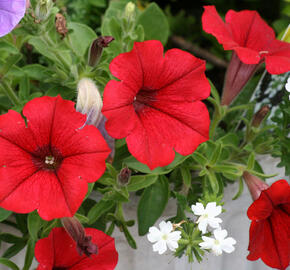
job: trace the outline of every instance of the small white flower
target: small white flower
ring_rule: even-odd
[[[156,243],[153,246],[153,251],[162,254],[167,250],[167,246],[171,251],[175,251],[176,248],[178,248],[178,241],[181,237],[181,232],[179,231],[173,231],[173,226],[171,222],[169,220],[168,222],[162,221],[159,225],[160,231],[157,227],[153,227],[155,226],[149,228],[149,232],[147,235],[148,240],[152,243]]]
[[[215,238],[205,237],[207,236],[202,236],[203,241],[205,241],[199,244],[202,250],[203,249],[211,249],[212,253],[217,256],[222,254],[223,251],[227,252],[225,253],[230,253],[234,251],[235,249],[234,245],[236,244],[236,240],[231,237],[226,238],[227,234],[227,230],[215,229],[213,233]]]
[[[223,222],[220,218],[216,218],[222,211],[222,207],[220,206],[216,206],[216,202],[211,202],[207,204],[205,210],[202,203],[196,203],[196,205],[192,205],[191,208],[194,214],[201,217],[197,220],[199,230],[204,234],[205,232],[206,234],[207,227],[208,225],[215,229],[219,228],[220,227],[219,223]]]

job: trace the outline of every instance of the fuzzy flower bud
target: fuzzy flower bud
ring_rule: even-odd
[[[76,242],[77,246],[77,251],[81,257],[84,253],[88,257],[93,254],[97,254],[98,250],[97,246],[93,243],[91,241],[92,237],[86,235],[85,230],[81,223],[74,217],[65,217],[61,219],[62,224],[66,231],[75,242]]]
[[[120,172],[118,176],[118,182],[120,186],[125,186],[129,183],[131,175],[131,170],[129,168],[125,167],[126,168],[123,168]]]
[[[93,125],[97,126],[101,120],[101,110],[103,105],[101,96],[96,85],[95,84],[91,79],[87,78],[84,78],[79,81],[77,88],[78,92],[76,108],[77,111],[87,115],[87,119],[86,124]]]
[[[38,20],[42,21],[46,19],[47,19],[50,14],[51,10],[53,6],[53,4],[52,0],[39,0],[37,3],[35,10],[35,15]]]
[[[247,172],[243,172],[243,177],[247,185],[253,200],[257,200],[259,197],[262,191],[270,187],[263,181],[259,178]]]
[[[269,112],[270,110],[269,106],[266,105],[264,106],[256,113],[255,114],[252,120],[252,126],[255,127],[259,127],[262,122],[266,116]]]
[[[97,65],[102,55],[103,48],[104,48],[108,47],[109,43],[113,41],[115,39],[111,36],[101,36],[99,37],[93,41],[89,49],[88,60],[88,65],[94,67]]]
[[[129,20],[131,20],[134,15],[135,9],[135,4],[131,2],[128,2],[125,8],[125,17]]]

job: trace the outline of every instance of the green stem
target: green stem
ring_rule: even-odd
[[[214,135],[216,128],[222,119],[221,113],[216,110],[215,109],[213,116],[213,117],[210,128],[209,135],[209,136],[211,140],[214,136]]]
[[[14,91],[11,87],[10,84],[6,83],[8,82],[4,80],[1,82],[2,86],[2,90],[5,94],[10,100],[13,104],[14,105],[19,105],[21,103],[18,97]]]

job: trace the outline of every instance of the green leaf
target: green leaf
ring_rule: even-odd
[[[29,270],[33,260],[34,256],[35,241],[31,238],[30,238],[27,243],[26,253],[25,258],[24,266],[22,270]]]
[[[19,92],[18,94],[20,99],[23,100],[27,100],[29,97],[30,89],[30,85],[29,81],[28,76],[24,75],[20,80],[19,85]]]
[[[101,7],[101,8],[106,6],[106,0],[89,0],[89,4],[93,6],[98,7],[98,8]]]
[[[97,38],[96,34],[91,28],[84,24],[73,22],[68,22],[67,27],[69,29],[74,30],[67,37],[70,43],[72,49],[78,56],[83,57],[85,54],[88,48],[91,44],[93,40]]]
[[[155,183],[158,178],[158,175],[135,175],[137,176],[132,176],[130,179],[130,181],[127,187],[128,191],[131,192],[139,190],[147,187]]]
[[[209,163],[208,162],[207,158],[202,155],[202,154],[197,151],[195,151],[192,155],[193,159],[199,164],[203,166],[205,166]]]
[[[4,242],[11,243],[16,243],[23,242],[23,239],[22,238],[9,233],[1,233],[0,236],[0,240]]]
[[[125,158],[123,162],[130,168],[138,171],[143,173],[154,174],[158,174],[158,175],[162,174],[166,174],[173,170],[174,168],[183,162],[188,158],[191,156],[183,156],[177,153],[176,152],[174,161],[170,164],[166,166],[162,167],[157,167],[156,169],[152,170],[150,170],[148,166],[138,161],[132,156]]]
[[[11,211],[5,210],[5,209],[0,207],[0,222],[1,222],[7,219],[12,213]]]
[[[159,7],[156,3],[151,3],[140,15],[137,20],[137,24],[141,24],[143,26],[145,35],[145,40],[160,40],[164,46],[167,42],[169,34],[169,26],[168,21],[164,13]]]
[[[220,143],[216,143],[215,146],[215,148],[211,155],[209,164],[212,165],[216,164],[219,159],[222,152],[222,145]]]
[[[106,212],[110,210],[115,204],[115,202],[111,201],[100,200],[100,201],[95,204],[89,211],[87,216],[89,220],[88,224],[92,224],[102,215]]]
[[[187,187],[191,187],[191,182],[192,178],[190,169],[186,167],[182,167],[180,168],[183,181],[183,182],[186,186]]]
[[[38,211],[33,211],[28,215],[27,222],[28,231],[32,239],[36,241],[38,240],[38,232],[42,226],[43,224],[42,220],[39,216],[37,212]]]
[[[235,200],[240,197],[243,191],[244,187],[244,185],[242,177],[241,177],[239,181],[239,187],[238,191],[234,197],[233,196],[232,200]]]
[[[18,266],[16,264],[9,260],[5,258],[0,258],[0,264],[4,265],[8,267],[13,270],[19,270]]]
[[[15,64],[22,58],[22,55],[20,54],[12,54],[14,55],[9,56],[5,61],[4,63],[0,65],[0,77],[4,77],[9,71],[13,66]]]
[[[136,243],[134,239],[131,235],[126,225],[123,225],[122,228],[125,236],[128,243],[133,249],[137,249],[137,247]]]
[[[82,223],[88,223],[89,222],[89,218],[85,216],[78,213],[76,213],[75,216],[80,222],[80,223],[84,224]]]
[[[51,78],[53,74],[53,72],[46,67],[39,64],[32,64],[30,65],[25,65],[22,69],[29,78],[35,80],[42,81],[42,82],[46,80]]]
[[[137,214],[138,220],[138,231],[141,236],[146,234],[151,226],[156,222],[163,212],[167,204],[169,196],[169,188],[168,179],[164,176],[160,176],[158,180],[152,185],[146,188],[141,197],[138,206]]]
[[[251,153],[248,158],[247,165],[247,170],[252,170],[254,168],[255,164],[255,156],[254,152],[251,152]]]
[[[20,252],[26,245],[26,242],[24,241],[22,242],[20,242],[13,245],[6,250],[2,256],[2,257],[10,259],[8,258],[10,258],[14,256]]]

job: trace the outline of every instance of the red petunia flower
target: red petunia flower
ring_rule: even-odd
[[[97,246],[98,250],[97,254],[92,254],[88,258],[84,253],[81,257],[77,251],[76,244],[73,239],[69,236],[63,228],[53,228],[48,237],[40,240],[36,243],[35,250],[35,256],[39,264],[37,270],[96,270],[94,269],[103,270],[113,270],[118,262],[118,254],[115,248],[114,239],[101,231],[91,228],[86,228],[85,230],[86,234],[92,238],[92,242]]]
[[[283,270],[286,269],[289,264],[290,256],[290,187],[286,180],[279,180],[273,184],[267,189],[261,192],[260,197],[252,203],[248,210],[248,216],[252,221],[250,229],[250,238],[248,250],[250,252],[247,258],[253,261],[261,258],[265,264],[271,267]]]
[[[231,10],[228,11],[225,17],[225,23],[218,14],[214,6],[204,6],[205,10],[202,17],[203,30],[208,33],[213,35],[217,38],[218,42],[222,44],[225,50],[234,50],[230,63],[227,70],[222,100],[222,105],[229,105],[232,101],[239,93],[257,69],[258,65],[265,61],[267,71],[272,74],[280,74],[290,71],[290,43],[284,42],[276,39],[274,31],[260,16],[256,11],[245,10],[238,12]]]
[[[213,35],[217,38],[218,42],[222,44],[225,50],[234,50],[242,62],[246,64],[257,64],[265,59],[267,71],[272,74],[279,74],[287,72],[290,70],[290,44],[276,39],[273,29],[267,25],[267,24],[256,11],[245,10],[238,12],[231,10],[228,11],[225,17],[225,23],[218,14],[214,6],[204,6],[205,10],[202,17],[203,30]]]
[[[172,49],[163,54],[163,47],[160,41],[152,40],[134,44],[132,51],[120,54],[111,62],[110,67],[112,74],[122,81],[111,80],[105,87],[102,112],[107,117],[106,128],[111,136],[118,139],[126,137],[128,148],[132,155],[141,162],[147,164],[150,169],[167,165],[173,161],[175,154],[174,150],[182,155],[191,154],[200,144],[208,139],[209,126],[210,122],[209,115],[206,107],[200,100],[207,98],[210,93],[210,86],[205,76],[205,62],[180,49]]]
[[[86,126],[80,130],[86,120],[86,116],[75,111],[73,102],[65,100],[59,97],[45,97],[37,98],[27,103],[23,110],[23,114],[26,118],[26,122],[19,113],[11,110],[0,117],[0,206],[9,210],[21,213],[27,213],[37,209],[40,216],[47,220],[68,216],[73,216],[79,207],[87,192],[87,183],[96,181],[105,171],[105,160],[110,151],[100,132],[93,126]]]

